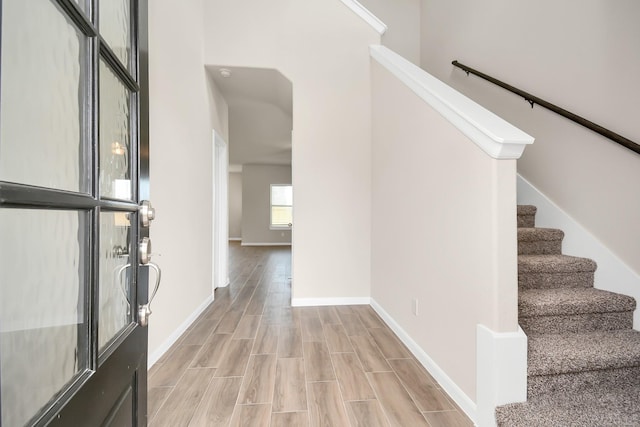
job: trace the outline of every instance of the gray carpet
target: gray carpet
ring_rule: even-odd
[[[629,387],[596,389],[576,394],[558,394],[550,398],[540,398],[529,401],[523,404],[512,404],[497,408],[496,414],[500,426],[521,427],[557,427],[561,426],[602,427],[640,426],[640,388],[637,384]]]
[[[518,235],[519,323],[528,336],[528,402],[505,405],[496,409],[496,419],[499,426],[640,426],[640,332],[632,329],[635,300],[631,297],[593,288],[596,263],[592,260],[564,255],[561,250],[564,233],[560,230],[535,227],[536,208],[532,206],[518,206]]]
[[[520,288],[548,288],[571,287],[593,287],[594,273],[597,267],[596,263],[593,260],[563,255],[518,255],[518,282]]]
[[[564,236],[564,232],[556,229],[540,228],[519,228],[517,233],[518,239],[518,255],[528,255],[532,254],[541,255],[550,255],[561,254],[561,247]]]

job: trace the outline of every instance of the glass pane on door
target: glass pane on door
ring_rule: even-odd
[[[124,327],[128,325],[133,317],[130,302],[132,272],[130,260],[135,258],[130,253],[130,233],[131,229],[128,212],[101,212],[100,217],[100,255],[99,268],[100,272],[99,291],[99,322],[98,337],[99,349],[102,350]]]
[[[125,67],[130,68],[131,45],[131,5],[130,0],[114,0],[104,1],[99,1],[99,29],[100,33],[112,50],[121,61]]]
[[[0,292],[0,372],[1,426],[20,426],[25,424],[63,390],[75,376],[87,369],[87,355],[88,323],[86,319],[85,293],[88,267],[85,262],[89,239],[87,235],[87,212],[20,209],[0,209]]]
[[[102,197],[130,200],[132,199],[131,164],[130,117],[130,105],[131,93],[121,82],[107,65],[101,60],[100,65],[100,115],[99,119],[100,125],[99,135],[100,155],[100,191]]]
[[[88,192],[90,187],[87,156],[82,147],[83,127],[87,114],[81,109],[86,101],[87,90],[86,69],[87,71],[86,39],[56,6],[53,0],[6,0],[2,3],[2,58],[0,120],[2,124],[0,136],[0,180],[79,192]]]

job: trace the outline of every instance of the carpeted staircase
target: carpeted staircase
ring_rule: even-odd
[[[528,402],[505,405],[496,409],[497,425],[506,427],[533,426],[640,426],[640,332],[633,330],[633,313],[637,303],[631,297],[593,288],[596,262],[591,260],[563,255],[561,249],[564,233],[560,230],[535,227],[536,206],[518,206],[518,248],[519,322],[528,337]]]

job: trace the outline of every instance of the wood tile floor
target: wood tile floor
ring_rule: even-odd
[[[215,300],[149,372],[149,418],[151,426],[258,426],[262,427],[303,426],[409,426],[468,426],[472,424],[369,306],[340,306],[291,308],[290,303],[290,248],[269,248],[242,247],[236,243],[230,243],[230,286],[216,290]]]

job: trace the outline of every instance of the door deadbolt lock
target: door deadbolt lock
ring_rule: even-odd
[[[152,206],[150,201],[146,200],[143,200],[139,208],[140,214],[141,223],[143,227],[149,227],[151,221],[155,220],[155,210]]]
[[[143,237],[139,244],[139,252],[140,264],[145,265],[149,264],[152,255],[151,248],[151,240],[147,237]]]

